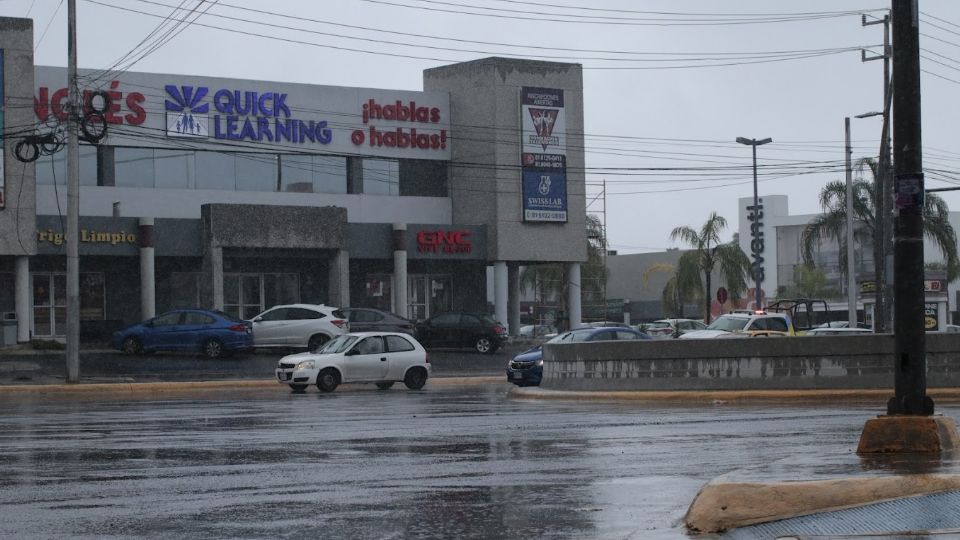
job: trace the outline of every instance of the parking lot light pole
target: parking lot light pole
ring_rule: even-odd
[[[758,246],[759,220],[755,219],[751,227],[752,238],[751,245],[754,262],[753,269],[755,285],[755,309],[761,309],[761,272],[757,247]],[[762,145],[771,143],[772,139],[768,137],[760,140],[741,137],[737,137],[735,142],[746,145],[752,146],[753,169],[753,211],[755,216],[759,218],[759,206],[758,191],[757,170],[756,147]]]
[[[848,242],[853,242],[853,232],[851,228],[853,224],[851,215],[852,209],[852,182],[851,178],[852,172],[850,161],[852,152],[850,137],[849,119],[847,119],[846,129],[847,137],[847,195],[848,199],[847,206],[848,218],[847,222],[848,232]],[[883,316],[880,307],[889,300],[880,297],[885,296],[884,284],[879,279],[875,279],[875,297],[873,321],[875,330],[877,327],[877,319]],[[877,193],[874,212],[877,217],[874,233],[882,235],[882,229],[885,216],[882,196],[883,190],[879,188],[874,190]],[[851,310],[850,327],[854,329],[856,319],[854,290],[855,282],[855,276],[851,273],[848,277],[852,300],[854,306]],[[881,185],[885,180],[883,159],[878,168],[878,178],[874,180]],[[877,116],[883,116],[884,112],[872,111],[854,116],[859,119]],[[853,256],[853,248],[848,245],[848,269],[852,269],[850,261]],[[884,263],[882,259],[874,262],[875,266],[875,275],[884,275],[876,273]]]

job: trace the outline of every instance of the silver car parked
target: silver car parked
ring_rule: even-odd
[[[254,348],[305,348],[310,351],[314,351],[334,337],[350,332],[348,318],[337,308],[320,304],[293,304],[275,306],[261,313],[252,319]]]

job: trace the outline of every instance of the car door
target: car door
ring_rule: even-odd
[[[389,367],[388,357],[382,336],[368,336],[357,342],[345,357],[344,367],[347,381],[371,381],[382,380],[386,377]]]
[[[276,307],[266,311],[254,318],[252,330],[255,347],[267,347],[280,346],[284,345],[285,326],[289,324],[288,317],[288,308],[282,307]]]
[[[474,315],[466,314],[461,316],[459,328],[456,333],[456,346],[463,347],[472,347],[480,336],[488,334],[487,327],[480,318]]]
[[[449,313],[436,316],[428,320],[428,324],[424,328],[424,337],[423,341],[433,346],[439,346],[444,347],[451,346],[455,346],[458,338],[460,315],[455,313]]]
[[[408,367],[423,363],[424,359],[422,353],[418,351],[408,339],[401,336],[391,335],[386,335],[384,338],[388,356],[388,370],[386,376],[387,380],[402,380]]]
[[[143,335],[143,346],[147,349],[154,349],[171,350],[176,348],[175,334],[182,314],[180,311],[164,313],[151,321],[147,331]]]
[[[175,334],[176,348],[184,350],[188,350],[197,348],[203,339],[207,338],[207,329],[209,325],[215,322],[213,318],[203,313],[194,311],[186,311],[182,315],[180,320],[176,327]]]
[[[303,347],[307,345],[311,336],[322,331],[321,326],[321,321],[325,316],[323,313],[310,309],[296,307],[287,309],[287,319],[286,323],[282,328],[281,343],[287,346]],[[322,333],[328,334],[331,332],[327,331]]]

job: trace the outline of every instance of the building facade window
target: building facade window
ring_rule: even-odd
[[[229,314],[242,319],[251,319],[266,309],[277,305],[298,303],[300,298],[299,289],[299,275],[294,273],[224,273],[224,311]]]
[[[171,309],[186,308],[195,308],[200,306],[200,280],[201,274],[198,272],[172,272],[170,276],[171,300]]]
[[[281,191],[290,192],[319,193],[347,193],[347,158],[339,156],[281,155]]]
[[[66,335],[66,275],[62,273],[35,273],[31,275],[33,306],[33,331],[35,336],[48,337]],[[79,274],[80,284],[80,321],[104,320],[105,311],[105,293],[104,274],[83,272]]]
[[[445,275],[410,275],[408,285],[408,301],[409,311],[406,317],[414,320],[421,320],[452,310],[452,277]]]
[[[35,172],[37,184],[42,185],[51,185],[55,184],[65,186],[67,182],[66,161],[66,151],[65,146],[62,150],[52,155],[42,156],[36,161]],[[93,186],[98,185],[97,168],[97,147],[86,145],[79,145],[80,165],[80,185]]]
[[[399,195],[399,162],[394,160],[368,159],[363,159],[362,165],[363,193],[367,194],[384,195]]]

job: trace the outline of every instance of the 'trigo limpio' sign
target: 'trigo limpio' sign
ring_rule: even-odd
[[[533,87],[521,87],[521,157],[523,212],[523,220],[530,222],[567,222],[566,161],[565,111],[563,90]]]

